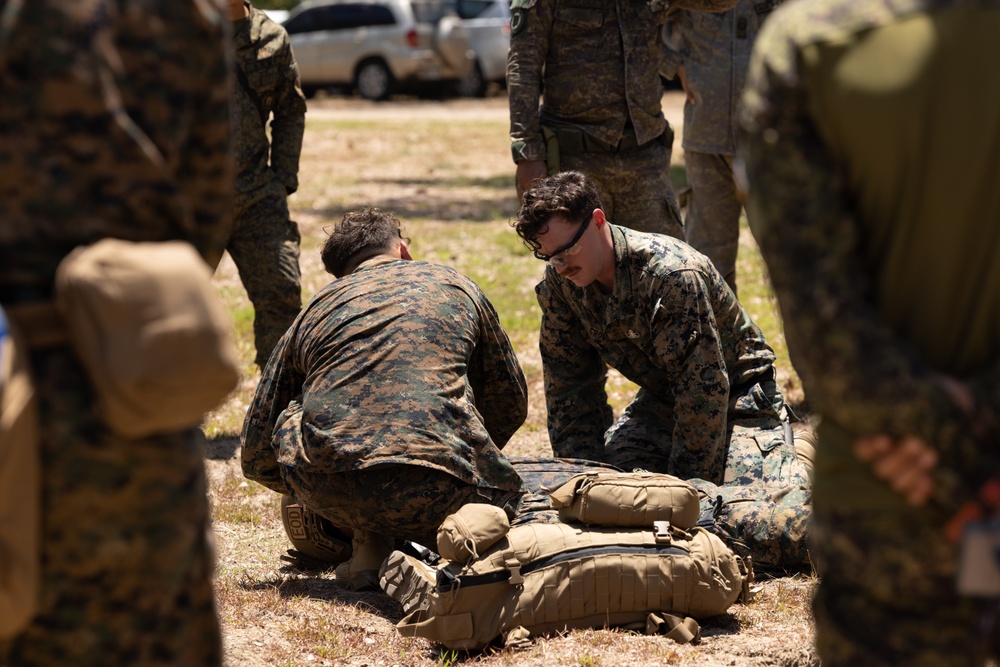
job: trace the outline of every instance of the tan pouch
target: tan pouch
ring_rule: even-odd
[[[107,425],[122,436],[134,438],[196,426],[238,384],[238,362],[229,317],[211,284],[211,271],[191,245],[182,241],[141,243],[108,238],[89,246],[76,249],[61,262],[56,275],[56,303],[71,333],[72,345],[96,387],[100,415]]]
[[[592,525],[631,527],[651,526],[658,521],[667,521],[680,529],[689,529],[696,525],[700,515],[699,494],[688,482],[666,474],[642,472],[589,472],[573,478],[549,493],[553,504],[564,521],[577,521]]]
[[[458,511],[448,516],[438,529],[437,538],[438,553],[446,560],[462,563],[478,558],[480,554],[495,544],[509,532],[510,524],[505,512],[501,508],[487,504],[474,503],[462,506]]]
[[[40,582],[40,514],[41,492],[38,433],[38,417],[34,386],[29,371],[24,340],[20,332],[9,322],[6,327],[0,310],[0,640],[11,638],[26,627],[37,610]]]

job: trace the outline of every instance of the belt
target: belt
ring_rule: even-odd
[[[22,335],[28,348],[44,348],[64,345],[69,343],[70,337],[64,318],[53,302],[45,301],[11,304],[3,307],[4,312],[7,317],[17,328]]]
[[[555,134],[559,145],[560,154],[571,155],[580,155],[590,153],[596,153],[611,154],[627,152],[640,147],[633,129],[627,129],[617,144],[611,144],[592,136],[577,128],[559,126],[551,128]]]

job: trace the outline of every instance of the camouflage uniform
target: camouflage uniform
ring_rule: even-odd
[[[235,78],[237,91],[234,96],[235,150],[237,164],[236,203],[232,233],[227,248],[237,267],[255,311],[254,329],[257,365],[263,368],[278,340],[295,318],[301,306],[299,255],[300,236],[296,222],[290,220],[286,197],[297,190],[299,158],[304,130],[306,103],[300,86],[298,70],[286,31],[247,1],[250,17],[233,23],[233,35],[236,65],[243,73]],[[266,132],[266,120],[272,113],[270,146]]]
[[[242,456],[244,475],[282,493],[289,493],[335,523],[432,545],[439,522],[466,502],[489,502],[512,510],[523,489],[520,478],[500,450],[526,418],[526,385],[520,366],[491,304],[473,282],[448,267],[380,256],[362,263],[354,272],[330,283],[314,297],[279,344],[266,367],[244,425]]]
[[[690,203],[684,222],[685,241],[710,258],[732,289],[736,292],[736,264],[739,242],[739,218],[743,207],[737,193],[732,171],[732,163],[735,152],[736,108],[744,82],[754,40],[765,18],[782,0],[740,0],[735,7],[723,13],[681,11],[670,14],[667,22],[666,61],[660,73],[673,79],[678,67],[683,64],[687,86],[697,102],[685,101],[683,145],[687,184],[690,188]]]
[[[708,259],[672,238],[636,232],[611,224],[615,256],[614,289],[610,295],[602,294],[596,283],[581,289],[549,267],[536,290],[542,313],[540,348],[544,366],[550,438],[555,456],[603,461],[624,469],[639,467],[687,479],[701,478],[721,485],[806,483],[786,429],[786,409],[773,375],[774,352]],[[637,396],[614,425],[604,388],[607,364],[640,386]]]
[[[13,305],[50,300],[56,265],[72,248],[109,237],[148,241],[186,239],[210,261],[217,262],[225,245],[232,188],[225,21],[208,3],[172,0],[158,2],[33,0],[4,4],[0,54],[0,171],[0,303]],[[40,397],[42,473],[42,587],[39,614],[0,654],[0,662],[9,665],[221,665],[221,643],[211,584],[212,559],[208,542],[209,512],[198,428],[129,441],[116,435],[94,416],[95,393],[74,354],[66,345],[31,349],[31,362]]]
[[[548,156],[541,126],[560,127],[564,133],[575,133],[576,141],[560,140],[559,170],[580,170],[591,179],[598,191],[609,219],[634,229],[683,237],[679,211],[668,176],[673,133],[661,111],[662,86],[657,73],[660,59],[658,47],[659,30],[666,16],[666,6],[653,8],[643,0],[515,0],[512,4],[511,35],[507,72],[513,161],[545,161]],[[544,86],[545,105],[540,110],[539,97]]]
[[[749,175],[751,221],[782,309],[787,341],[812,403],[822,416],[816,453],[814,553],[822,580],[814,604],[819,652],[824,665],[982,665],[985,643],[994,631],[995,603],[960,598],[955,591],[956,549],[943,535],[944,522],[957,505],[1000,467],[995,454],[1000,403],[1000,235],[1000,137],[994,129],[1000,113],[1000,72],[982,65],[993,55],[1000,24],[998,0],[943,1],[937,0],[804,0],[784,5],[768,21],[758,39],[739,120],[745,134],[741,150]],[[920,437],[939,451],[934,502],[918,509],[909,506],[852,453],[852,442],[865,433]],[[942,373],[964,382],[974,398],[971,410],[959,410],[934,379]]]

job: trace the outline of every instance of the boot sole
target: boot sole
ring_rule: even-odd
[[[386,560],[380,572],[380,583],[383,591],[401,604],[406,615],[429,607],[431,596],[436,595],[435,591],[437,572],[433,567],[399,551],[394,551]]]

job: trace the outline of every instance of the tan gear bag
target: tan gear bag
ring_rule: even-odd
[[[497,543],[469,562],[443,561],[432,565],[400,551],[393,552],[381,568],[380,583],[384,591],[401,603],[406,616],[396,625],[402,635],[423,637],[453,649],[478,650],[502,636],[508,642],[539,634],[575,628],[619,626],[644,631],[670,633],[679,641],[695,641],[698,636],[698,623],[686,617],[705,618],[725,612],[743,592],[745,579],[741,561],[715,536],[697,527],[686,533],[663,523],[645,528],[595,528],[558,523],[534,523],[515,526]]]
[[[553,507],[559,510],[562,521],[578,521],[589,525],[608,526],[651,526],[658,521],[668,521],[676,528],[689,529],[696,525],[700,515],[699,494],[688,482],[667,474],[644,472],[593,471],[576,476],[549,493]]]
[[[0,640],[8,639],[23,630],[37,611],[40,582],[40,516],[41,492],[37,409],[35,393],[28,366],[25,341],[19,330],[4,318],[0,309]]]
[[[217,406],[238,383],[239,366],[228,313],[220,302],[211,281],[211,270],[190,244],[180,241],[139,243],[106,238],[90,246],[77,248],[60,263],[56,276],[56,303],[70,331],[73,347],[96,389],[100,416],[110,428],[126,438],[135,438],[197,426],[207,412]]]

